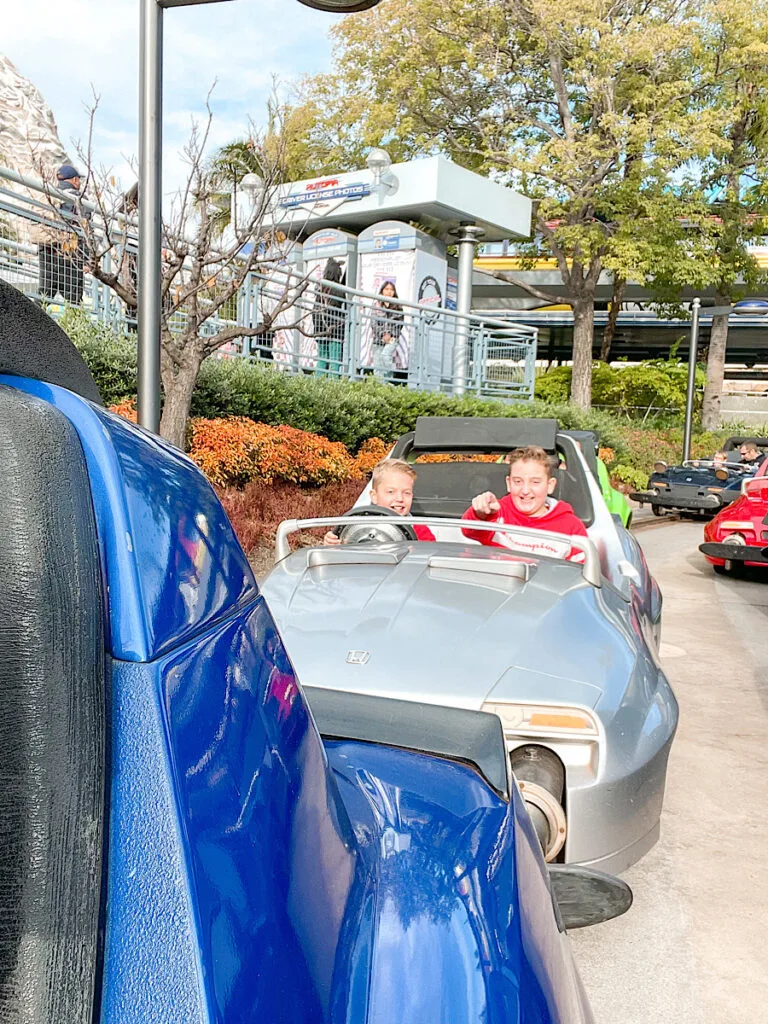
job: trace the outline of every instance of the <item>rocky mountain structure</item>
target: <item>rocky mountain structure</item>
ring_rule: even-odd
[[[9,58],[0,53],[0,157],[4,165],[26,176],[40,178],[42,169],[50,180],[57,167],[69,159],[60,140],[52,111],[37,88],[21,74]]]
[[[8,57],[0,53],[0,164],[28,177],[54,183],[56,168],[70,159],[60,140],[53,113],[37,87],[22,75]],[[14,216],[12,220],[19,241],[26,241],[29,236],[29,224]],[[17,192],[31,195],[22,187],[5,181],[3,185]]]

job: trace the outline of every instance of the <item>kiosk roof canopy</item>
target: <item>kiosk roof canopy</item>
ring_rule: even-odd
[[[433,157],[394,165],[384,175],[385,184],[393,175],[398,184],[394,191],[386,185],[376,188],[371,170],[350,172],[286,184],[276,190],[273,226],[294,236],[307,235],[321,228],[336,227],[352,231],[359,231],[379,221],[390,219],[405,221],[415,220],[435,227],[444,241],[451,241],[450,234],[462,224],[475,224],[484,229],[487,241],[530,237],[531,200],[503,186],[440,157]]]

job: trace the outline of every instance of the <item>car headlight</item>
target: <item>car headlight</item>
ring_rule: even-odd
[[[657,490],[660,489],[665,489],[669,487],[668,483],[661,481],[654,481],[654,486]]]
[[[723,539],[723,544],[727,545],[740,546],[746,545],[746,540],[741,533],[734,533]]]
[[[728,529],[738,531],[747,530],[752,531],[753,527],[751,521],[740,521],[732,520],[730,521],[724,521],[720,524],[722,529]]]
[[[585,708],[565,705],[542,705],[500,701],[489,701],[483,704],[481,710],[496,714],[501,720],[506,737],[526,735],[582,739],[598,739],[599,729],[596,717]]]

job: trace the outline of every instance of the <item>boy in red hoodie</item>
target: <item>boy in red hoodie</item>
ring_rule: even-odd
[[[507,495],[499,499],[491,492],[484,492],[473,499],[471,506],[463,516],[464,520],[489,521],[550,531],[567,535],[587,536],[586,528],[568,503],[551,497],[557,483],[553,473],[553,460],[541,447],[530,446],[514,450],[508,457]],[[538,538],[526,538],[488,531],[462,529],[464,535],[485,545],[505,547],[534,554],[564,558],[579,562],[584,562],[584,553],[553,538],[551,542]]]

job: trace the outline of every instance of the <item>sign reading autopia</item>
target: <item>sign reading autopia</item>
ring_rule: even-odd
[[[369,196],[372,192],[372,184],[362,182],[340,185],[337,179],[332,179],[308,183],[301,192],[293,193],[280,199],[278,205],[283,209],[291,209],[311,204],[320,207],[325,203],[336,200],[357,201]]]

